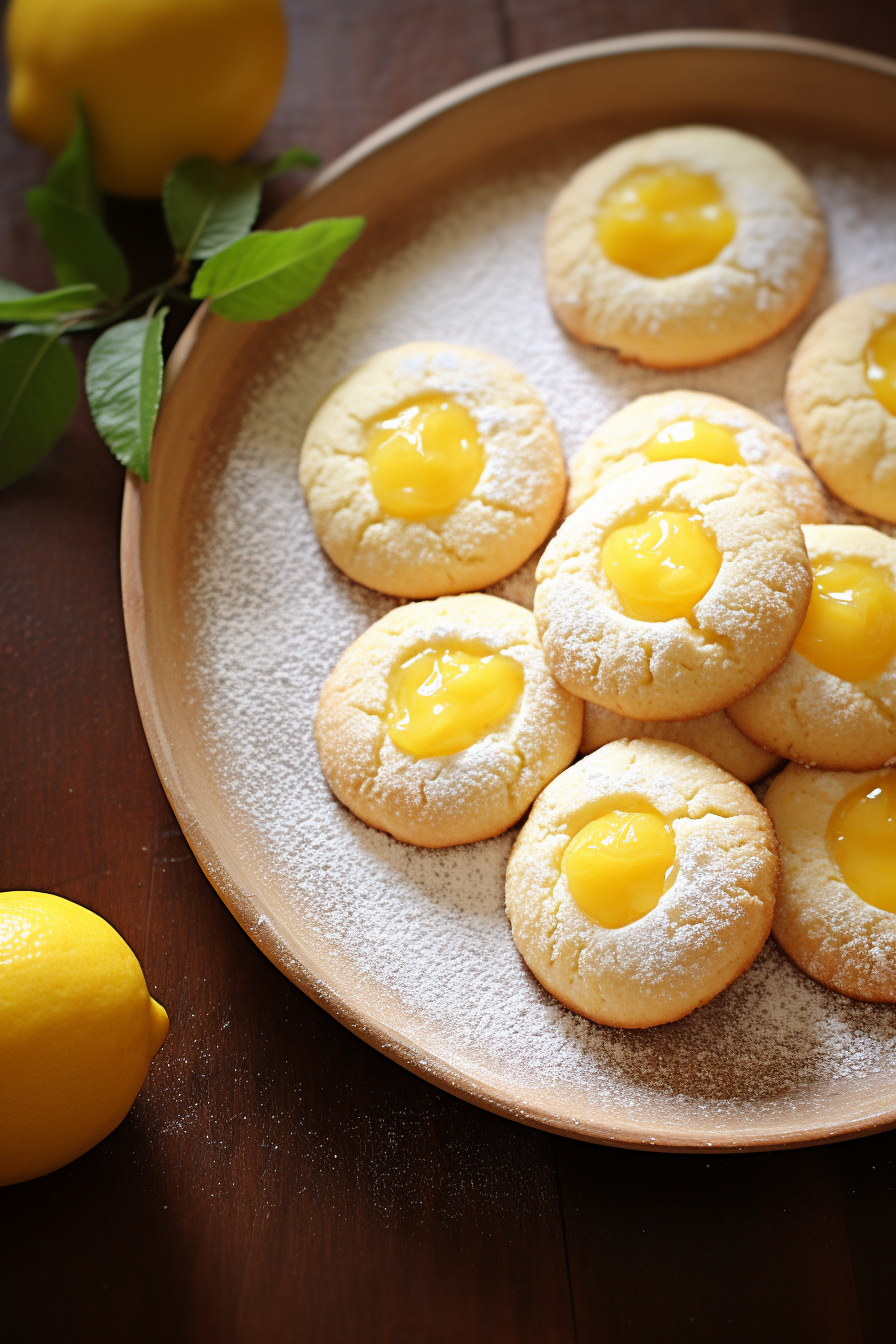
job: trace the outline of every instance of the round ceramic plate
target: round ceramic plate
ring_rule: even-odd
[[[274,323],[237,326],[212,316],[192,324],[170,363],[168,394],[155,438],[151,485],[127,479],[122,536],[123,593],[132,670],[144,726],[164,786],[192,848],[216,889],[253,940],[291,979],[358,1035],[434,1084],[522,1122],[598,1142],[679,1150],[756,1148],[823,1142],[896,1124],[896,1009],[855,1003],[815,985],[770,944],[750,970],[712,1003],[676,1024],[637,1033],[601,1028],[559,1007],[535,982],[516,953],[503,911],[503,873],[514,832],[481,844],[434,852],[407,847],[365,827],[333,800],[319,773],[311,728],[320,684],[344,647],[394,603],[343,578],[317,548],[296,479],[299,446],[310,415],[331,386],[373,351],[411,339],[442,339],[491,349],[521,367],[545,398],[571,455],[600,420],[635,395],[685,384],[737,398],[782,421],[784,373],[794,346],[811,318],[838,295],[896,276],[895,64],[820,44],[752,35],[675,33],[583,46],[497,71],[427,103],[360,145],[278,215],[280,227],[335,214],[365,214],[369,227],[312,303]],[[809,174],[829,219],[832,263],[809,310],[788,332],[747,356],[682,377],[623,364],[610,352],[585,349],[566,338],[548,314],[540,275],[540,238],[550,198],[578,163],[635,129],[694,120],[738,126],[767,136]],[[531,591],[531,567],[497,588],[524,603]]]

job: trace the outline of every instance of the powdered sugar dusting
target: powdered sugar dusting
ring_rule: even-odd
[[[750,970],[715,1001],[677,1024],[634,1033],[597,1027],[563,1009],[538,986],[515,951],[503,909],[503,872],[514,834],[446,852],[412,849],[364,826],[333,800],[319,772],[311,728],[320,685],[346,646],[395,603],[347,581],[323,557],[311,530],[296,476],[299,445],[310,416],[334,383],[379,349],[413,340],[435,339],[476,346],[511,360],[544,396],[569,458],[601,420],[635,396],[685,385],[741,400],[785,426],[783,391],[787,361],[808,323],[837,296],[896,277],[896,163],[782,137],[775,143],[809,174],[829,222],[833,261],[808,312],[789,330],[753,354],[686,375],[657,373],[575,345],[550,317],[541,282],[540,237],[550,199],[575,165],[603,145],[596,140],[558,165],[541,159],[524,171],[476,178],[441,203],[407,244],[337,296],[333,312],[312,332],[298,324],[295,344],[280,351],[268,378],[252,389],[243,425],[201,491],[194,569],[184,604],[195,632],[190,670],[208,767],[237,835],[252,836],[266,858],[257,880],[288,893],[289,925],[349,958],[358,985],[374,986],[425,1021],[425,1044],[449,1065],[474,1072],[498,1089],[548,1089],[560,1109],[583,1116],[606,1104],[626,1110],[647,1132],[666,1123],[710,1128],[722,1118],[791,1124],[823,1110],[832,1093],[853,1089],[856,1116],[871,1108],[876,1088],[896,1085],[896,1009],[855,1003],[815,985],[770,944]]]

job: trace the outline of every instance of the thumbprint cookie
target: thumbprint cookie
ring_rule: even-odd
[[[833,770],[867,770],[882,766],[896,756],[896,541],[871,528],[849,524],[809,526],[803,528],[813,573],[812,593],[804,621],[786,661],[765,682],[728,710],[739,730],[765,748],[802,764]]]
[[[574,760],[581,738],[583,703],[558,685],[545,663],[532,614],[520,606],[489,595],[471,594],[400,606],[372,625],[343,655],[322,690],[314,729],[323,773],[335,796],[362,820],[408,843],[434,848],[471,842],[499,834],[517,821],[548,781]]]
[[[617,1027],[649,1027],[677,1020],[716,996],[751,964],[766,940],[772,921],[778,875],[777,845],[770,818],[748,788],[701,755],[675,744],[640,740],[612,742],[564,771],[538,798],[511,852],[506,879],[506,906],[516,946],[535,977],[561,1003],[596,1022]]]
[[[741,465],[774,482],[801,522],[818,523],[828,521],[823,492],[814,474],[798,454],[792,437],[761,415],[729,399],[704,392],[679,390],[641,396],[608,418],[585,443],[571,464],[566,513],[571,513],[608,479],[652,462],[691,458],[718,465]]]
[[[750,784],[770,773],[781,760],[778,756],[756,745],[737,729],[724,710],[689,720],[641,721],[620,715],[591,702],[586,702],[581,750],[584,755],[591,752],[614,740],[646,738],[673,742],[701,753],[744,783]]]
[[[558,195],[549,214],[545,243],[546,286],[551,307],[562,325],[579,341],[616,349],[622,357],[660,368],[686,368],[712,363],[751,349],[782,331],[805,306],[821,274],[826,250],[824,225],[814,194],[803,176],[769,144],[740,132],[712,126],[687,126],[658,131],[621,142],[582,167]]]
[[[643,466],[607,482],[563,523],[538,564],[534,610],[547,662],[559,682],[575,694],[620,714],[643,720],[691,719],[722,709],[763,681],[786,657],[803,620],[811,591],[811,572],[799,522],[774,484],[744,468],[680,460]]]
[[[788,413],[804,455],[834,495],[871,516],[896,524],[896,283],[875,287],[841,300],[823,313],[811,326],[796,351],[787,378],[786,397]]]
[[[860,774],[808,769],[791,764],[772,782],[765,800],[779,840],[782,878],[773,925],[775,938],[799,968],[823,984],[859,1000],[896,1003],[896,770]]]
[[[520,373],[503,359],[461,346],[420,341],[376,354],[337,386],[318,409],[304,438],[299,471],[315,532],[329,558],[351,578],[383,593],[410,598],[436,597],[485,587],[514,572],[548,536],[562,507],[567,482],[559,438],[540,398]]]

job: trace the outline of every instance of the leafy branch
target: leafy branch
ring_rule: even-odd
[[[316,166],[318,159],[302,148],[291,149],[262,165],[222,164],[202,157],[180,163],[164,183],[163,212],[174,255],[170,278],[130,297],[131,282],[126,259],[105,226],[102,196],[96,184],[89,127],[79,103],[77,126],[68,145],[53,165],[43,186],[26,193],[26,207],[50,254],[58,286],[38,294],[0,277],[0,322],[13,328],[0,342],[0,488],[31,470],[51,449],[72,417],[78,394],[77,366],[66,339],[69,333],[101,330],[88,355],[84,386],[94,423],[116,459],[148,481],[151,443],[161,397],[163,370],[162,338],[171,302],[190,303],[207,299],[213,311],[234,322],[272,319],[302,304],[316,292],[336,261],[360,235],[366,221],[359,217],[316,220],[297,229],[252,232],[260,207],[262,182],[282,172]],[[146,304],[143,316],[129,316]]]

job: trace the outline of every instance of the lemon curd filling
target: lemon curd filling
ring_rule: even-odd
[[[890,413],[896,415],[896,317],[876,331],[865,350],[865,377],[876,397]]]
[[[395,407],[371,426],[365,453],[375,496],[385,513],[411,520],[419,520],[447,513],[474,489],[484,469],[485,454],[475,421],[464,407],[442,394],[427,394]]]
[[[635,169],[620,180],[605,194],[599,209],[597,230],[599,243],[609,261],[645,276],[662,279],[676,276],[709,264],[732,239],[736,229],[736,216],[728,209],[722,192],[713,176],[691,173],[672,163],[658,167]]]
[[[851,890],[865,902],[880,909],[896,913],[896,776],[882,775],[872,781],[861,784],[846,794],[834,808],[828,825],[826,837],[829,853],[839,868],[844,880]]]
[[[607,537],[602,550],[603,568],[619,599],[625,614],[637,620],[657,622],[692,616],[694,606],[710,589],[721,566],[721,555],[704,529],[700,518],[675,511],[658,511],[648,515],[644,521],[618,528]]]
[[[646,803],[645,810],[632,811],[612,810],[581,828],[567,846],[562,862],[562,868],[571,895],[584,914],[605,928],[619,928],[638,920],[654,908],[671,885],[675,863],[675,844],[672,828]]]
[[[390,680],[386,727],[392,742],[401,749],[417,757],[442,757],[465,750],[506,719],[516,706],[524,687],[524,671],[515,659],[503,654],[496,654],[481,645],[429,647],[415,654],[395,669]]]
[[[734,434],[727,428],[700,420],[683,419],[672,423],[664,427],[643,446],[642,451],[650,461],[655,462],[692,458],[720,465],[743,465],[743,460]]]
[[[862,559],[837,561],[824,557],[813,562],[813,588],[807,613],[793,648],[818,668],[846,681],[857,682],[874,678],[881,674],[896,653],[896,595],[887,572]]]

